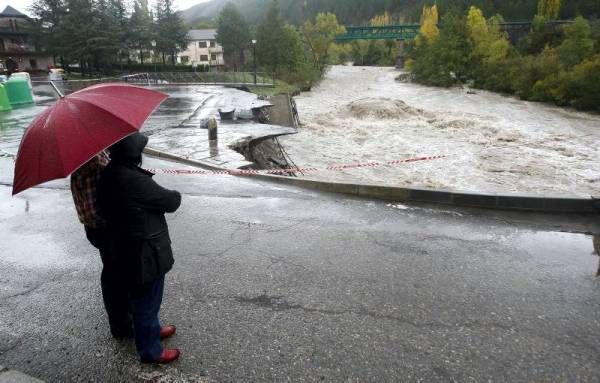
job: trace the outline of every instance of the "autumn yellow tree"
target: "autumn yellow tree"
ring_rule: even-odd
[[[439,30],[438,26],[439,18],[437,7],[438,6],[434,5],[430,7],[424,5],[423,10],[421,21],[420,35],[417,39],[416,43],[419,45],[422,43],[421,39],[425,39],[425,42],[430,44],[438,38],[439,34]]]
[[[371,47],[366,50],[383,52],[385,52],[381,54],[385,57],[380,57],[379,64],[384,64],[388,65],[394,62],[397,51],[396,49],[396,42],[393,40],[387,40],[383,41],[371,41],[368,45]],[[393,17],[386,11],[383,14],[374,16],[370,21],[371,26],[384,26],[393,25],[394,23]],[[357,51],[362,53],[362,48]],[[364,63],[364,55],[362,58],[363,65]]]
[[[537,16],[538,16],[546,20],[553,20],[557,19],[560,11],[561,5],[561,0],[539,0]]]
[[[476,7],[472,6],[468,12],[467,23],[469,34],[473,46],[473,50],[472,54],[474,58],[483,60],[484,62],[497,61],[506,58],[510,44],[506,35],[501,29],[500,24],[503,21],[501,16],[495,16],[486,21],[482,11]]]
[[[386,10],[383,14],[374,16],[370,21],[371,26],[381,26],[392,25],[393,23],[392,17],[390,15]]]

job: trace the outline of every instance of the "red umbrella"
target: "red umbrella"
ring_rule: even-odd
[[[54,104],[38,116],[29,126],[22,139],[16,160],[13,187],[13,195],[33,186],[55,179],[67,177],[97,154],[123,138],[139,130],[147,118],[168,97],[163,93],[136,86],[116,83],[114,84],[102,84],[83,89],[61,98]]]

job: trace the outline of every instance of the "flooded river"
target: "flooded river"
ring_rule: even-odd
[[[374,161],[384,162],[418,156],[447,155],[445,159],[392,166],[311,173],[311,178],[341,181],[499,193],[516,193],[581,196],[600,195],[600,116],[529,102],[482,91],[471,94],[462,89],[441,89],[394,81],[399,72],[391,68],[333,66],[322,83],[312,91],[296,97],[302,126],[297,135],[283,137],[281,141],[298,166],[323,168],[330,165]]]
[[[586,197],[591,195],[600,196],[600,116],[520,100],[482,91],[471,94],[462,89],[440,89],[394,81],[399,72],[391,68],[335,66],[331,68],[322,83],[311,92],[304,93],[296,98],[302,124],[298,134],[279,139],[298,166],[322,168],[333,165],[376,161],[385,162],[415,157],[446,155],[444,159],[388,166],[309,173],[307,177],[329,180],[496,193],[519,193]],[[200,120],[209,116],[218,116],[218,107],[245,109],[263,103],[250,93],[215,86],[160,86],[169,97],[145,124],[143,131],[150,136],[150,143],[158,148],[187,156],[207,150],[205,134],[180,138],[185,129],[196,129]],[[0,115],[0,154],[16,153],[23,131],[33,118],[53,101],[52,93],[36,90],[36,106],[14,110]]]

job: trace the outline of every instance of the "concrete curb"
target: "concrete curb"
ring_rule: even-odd
[[[558,213],[600,213],[600,200],[591,198],[550,197],[526,195],[505,195],[470,193],[449,190],[419,189],[377,185],[332,182],[274,175],[261,174],[249,176],[254,178],[326,192],[346,194],[360,197],[401,202],[415,202],[441,204],[453,206],[483,208],[490,209]],[[188,159],[146,147],[145,154],[211,170],[229,170],[200,161]]]
[[[189,159],[187,158],[175,155],[152,148],[146,147],[143,152],[147,155],[159,158],[170,160],[184,164],[202,168],[210,170],[216,170],[218,171],[227,170],[227,169],[202,161]]]

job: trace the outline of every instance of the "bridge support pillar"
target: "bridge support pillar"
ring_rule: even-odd
[[[405,59],[405,41],[403,40],[397,40],[397,46],[398,52],[396,60],[396,68],[400,69],[404,69]]]

